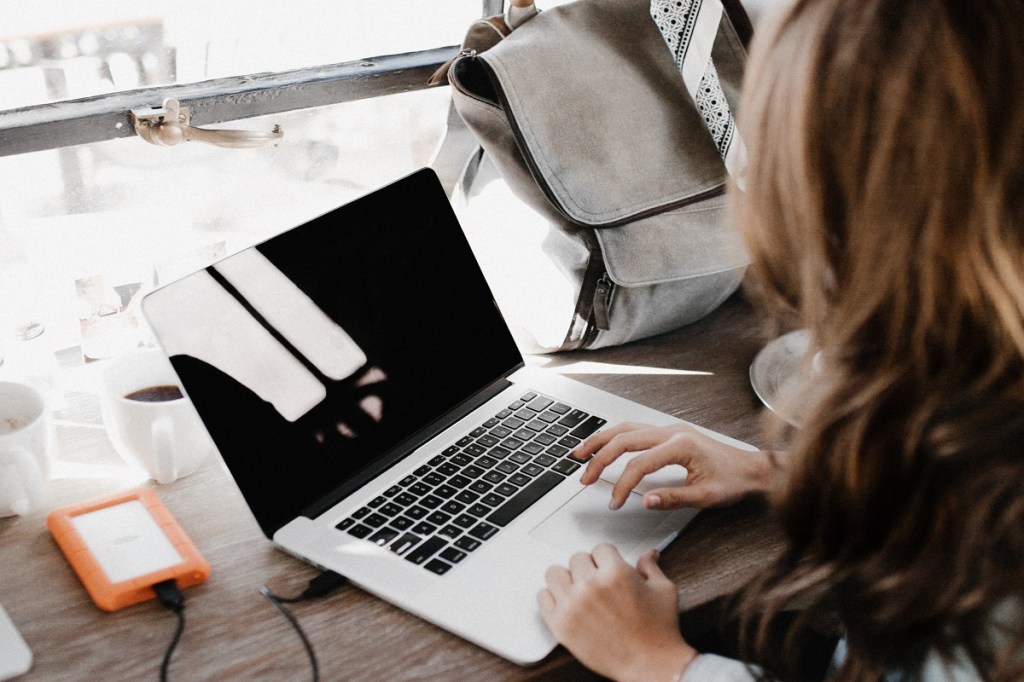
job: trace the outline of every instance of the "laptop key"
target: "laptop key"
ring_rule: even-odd
[[[429,509],[435,509],[441,505],[445,501],[437,496],[431,495],[427,495],[420,499],[420,505]]]
[[[386,498],[382,496],[378,496],[369,502],[368,506],[372,508],[376,508],[381,506],[387,502]]]
[[[408,488],[409,493],[417,496],[421,496],[426,494],[431,491],[431,487],[421,481]]]
[[[455,488],[460,489],[464,488],[471,483],[471,479],[461,474],[456,474],[458,475],[453,476],[448,480],[447,484]]]
[[[472,538],[467,535],[462,537],[454,543],[454,546],[467,552],[475,551],[482,543],[478,540]]]
[[[405,530],[413,525],[413,521],[407,517],[403,516],[392,519],[390,524],[391,526],[400,530]]]
[[[478,438],[477,443],[482,446],[486,448],[494,447],[500,440],[493,435],[485,435]]]
[[[468,514],[461,514],[454,519],[453,523],[463,529],[467,529],[473,526],[478,520],[477,518]]]
[[[486,469],[491,467],[498,463],[498,460],[488,455],[480,457],[476,460],[476,466]]]
[[[499,506],[505,502],[505,498],[501,496],[494,493],[489,493],[482,498],[481,502],[492,507],[496,507]]]
[[[378,512],[386,516],[391,517],[395,516],[403,511],[402,506],[397,505],[390,502],[378,508]]]
[[[462,533],[462,529],[454,525],[448,525],[437,532],[437,536],[452,539],[459,537]]]
[[[472,483],[468,488],[472,491],[481,494],[485,494],[489,492],[493,487],[490,483],[480,480],[479,480]]]
[[[478,457],[486,452],[486,447],[478,443],[473,443],[465,447],[464,452],[474,457]]]
[[[501,459],[506,457],[510,454],[512,450],[499,446],[492,448],[489,452],[489,456],[497,459]]]
[[[423,518],[429,513],[427,509],[419,506],[414,506],[406,510],[405,514],[414,520],[418,520]]]
[[[466,466],[462,471],[462,475],[472,479],[480,476],[484,473],[484,469],[478,466],[474,465]]]
[[[363,521],[365,524],[375,528],[378,528],[383,525],[387,522],[387,518],[379,514],[373,513],[366,517]]]
[[[497,471],[492,470],[484,476],[484,480],[496,484],[503,482],[505,478],[505,475]]]
[[[548,408],[554,401],[548,398],[539,395],[530,401],[527,406],[531,409],[540,412]]]
[[[453,564],[458,563],[468,555],[464,552],[453,547],[449,547],[440,553],[439,557]]]
[[[543,471],[543,467],[535,463],[530,463],[522,468],[521,472],[531,477],[537,476]]]
[[[420,565],[448,544],[443,538],[433,537],[427,540],[405,555],[405,559],[415,564]]]
[[[340,530],[345,530],[351,527],[355,524],[355,520],[350,517],[344,519],[336,525],[336,528]]]
[[[439,508],[444,512],[451,514],[457,514],[462,512],[466,507],[466,505],[452,500],[450,500],[443,505]]]
[[[425,564],[424,568],[438,575],[443,575],[452,568],[452,565],[437,559],[433,559]]]
[[[404,492],[393,498],[394,503],[403,507],[407,507],[412,504],[416,501],[417,497],[407,492]]]
[[[433,494],[444,499],[449,499],[458,493],[458,490],[450,485],[445,484],[437,487],[433,492]]]
[[[370,527],[360,524],[358,524],[348,529],[348,533],[356,538],[363,539],[369,536],[373,531]]]
[[[403,491],[399,485],[395,485],[384,491],[383,495],[386,497],[394,497]]]
[[[550,468],[553,470],[563,474],[568,475],[580,468],[580,464],[571,459],[563,459]]]
[[[522,473],[516,473],[509,477],[508,482],[516,486],[521,487],[527,484],[531,481],[530,477]]]
[[[544,467],[550,466],[552,464],[557,460],[546,453],[538,456],[534,459],[534,463]]]
[[[555,403],[548,408],[555,413],[564,415],[566,413],[570,411],[570,407],[562,403]]]
[[[352,513],[352,517],[357,519],[361,519],[368,515],[372,511],[367,507],[363,507]]]
[[[367,539],[382,547],[386,545],[399,535],[399,531],[389,528],[382,528]]]
[[[479,497],[478,493],[471,492],[467,490],[462,490],[454,499],[460,502],[467,504],[471,504],[475,502]]]
[[[407,533],[391,544],[389,548],[394,552],[399,555],[403,554],[423,540],[420,537],[410,533]]]
[[[534,439],[534,443],[539,443],[544,446],[548,446],[555,442],[556,438],[555,436],[549,433],[545,432],[537,435]]]
[[[560,445],[570,449],[576,447],[582,440],[574,437],[570,435],[566,435],[558,441],[558,445]]]
[[[451,519],[451,515],[440,511],[436,511],[426,517],[426,521],[430,523],[439,525],[443,524],[447,522]]]
[[[499,526],[505,526],[520,515],[525,510],[562,481],[564,477],[550,471],[545,471],[544,473],[512,497],[504,504],[489,515],[486,520]]]
[[[480,540],[486,540],[492,537],[500,530],[496,527],[487,523],[482,522],[469,531],[469,535]]]
[[[576,409],[572,409],[558,421],[559,424],[570,428],[574,428],[586,419],[589,415],[581,410]]]
[[[417,524],[411,529],[412,533],[420,535],[431,535],[437,530],[437,526],[424,521]]]
[[[595,432],[606,423],[606,420],[595,416],[591,416],[573,429],[569,435],[582,439],[586,438]]]
[[[452,457],[450,461],[451,463],[460,467],[464,466],[471,463],[473,461],[472,458],[464,453],[460,453],[457,455]]]
[[[439,470],[430,473],[423,477],[423,483],[433,486],[433,485],[437,485],[444,481],[446,476],[449,475]],[[455,473],[456,469],[450,473]],[[445,466],[451,466],[446,463]]]
[[[478,503],[473,505],[467,510],[469,514],[471,514],[477,517],[483,517],[491,511],[491,507],[480,503]]]
[[[516,494],[519,490],[517,487],[508,483],[504,483],[495,488],[495,492],[506,497],[509,497]]]

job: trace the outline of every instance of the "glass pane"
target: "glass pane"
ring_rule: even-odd
[[[9,2],[0,30],[0,110],[150,86],[174,84],[269,71],[278,71],[458,44],[468,25],[482,13],[482,0],[449,0],[441,4],[419,0],[309,0],[287,3],[265,0],[179,0],[169,3],[142,3],[124,0],[58,0],[42,3],[19,0]]]
[[[244,126],[259,130],[280,123],[286,134],[277,148],[225,149],[194,142],[164,149],[133,138],[0,158],[0,185],[20,189],[0,194],[0,334],[0,358],[15,338],[46,329],[35,345],[54,351],[81,348],[87,360],[115,355],[149,340],[136,315],[137,296],[155,285],[205,265],[212,259],[248,246],[428,164],[444,131],[449,94],[439,88],[248,120]]]

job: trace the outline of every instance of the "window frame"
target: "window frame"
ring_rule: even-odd
[[[454,45],[399,54],[393,54],[285,71],[227,77],[193,83],[144,88],[0,111],[0,157],[136,136],[130,115],[131,110],[162,106],[163,100],[171,98],[190,108],[192,126],[201,126],[435,87],[427,83],[430,76],[458,52],[459,46]],[[503,12],[504,0],[482,0],[482,17]]]

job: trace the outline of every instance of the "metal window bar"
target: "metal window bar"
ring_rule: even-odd
[[[216,79],[196,83],[146,88],[27,107],[0,112],[0,156],[67,147],[136,135],[129,114],[130,110],[157,105],[172,97],[189,106],[192,125],[199,126],[428,88],[428,77],[457,52],[458,45],[421,51],[362,59],[343,63],[278,72]],[[482,0],[483,17],[499,13],[503,10],[503,0]]]

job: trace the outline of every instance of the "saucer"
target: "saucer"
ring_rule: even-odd
[[[758,353],[751,365],[749,372],[751,385],[759,399],[770,409],[792,425],[798,426],[798,416],[787,411],[793,408],[792,394],[801,387],[801,365],[808,351],[810,343],[810,334],[806,329],[800,329],[776,338],[764,346]]]

